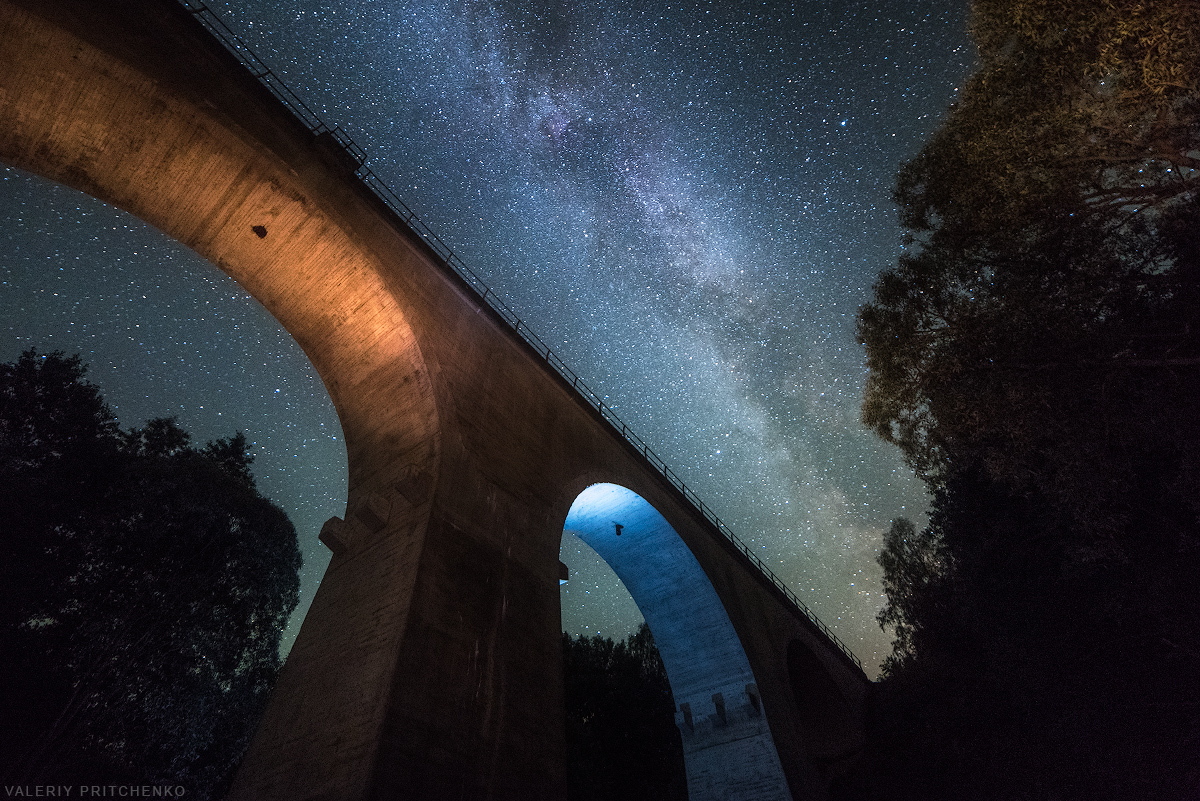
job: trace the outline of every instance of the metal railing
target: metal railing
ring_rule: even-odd
[[[386,205],[436,252],[455,273],[461,278],[593,408],[665,478],[740,552],[809,620],[843,652],[861,670],[862,662],[787,586],[744,542],[740,540],[672,469],[606,405],[603,399],[585,384],[471,268],[466,265],[441,238],[434,233],[366,163],[366,153],[338,126],[330,127],[287,86],[215,13],[199,0],[178,0],[192,15],[316,136],[340,147],[348,158],[346,165]]]

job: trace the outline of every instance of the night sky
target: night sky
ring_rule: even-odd
[[[859,422],[865,359],[853,336],[855,315],[876,277],[901,251],[891,192],[895,172],[934,128],[972,64],[964,1],[685,3],[513,2],[506,0],[236,0],[212,6],[307,103],[365,147],[372,167],[639,433],[873,670],[891,647],[873,619],[883,602],[875,556],[893,516],[922,517],[927,498],[896,450],[877,441]],[[340,427],[320,380],[296,344],[254,300],[215,268],[125,213],[13,169],[0,170],[0,360],[13,360],[25,347],[81,353],[124,426],[174,414],[201,442],[244,429],[254,443],[259,487],[289,512],[299,531],[305,558],[302,612],[329,560],[316,535],[325,518],[345,512],[346,470]],[[635,606],[587,545],[569,536],[562,549],[573,578],[563,589],[564,629],[622,637],[641,621]]]

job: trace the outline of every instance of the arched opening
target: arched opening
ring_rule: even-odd
[[[664,517],[640,495],[615,484],[602,483],[589,486],[574,500],[563,526],[600,554],[621,580],[640,609],[655,638],[677,706],[676,721],[682,734],[690,801],[710,799],[787,799],[791,798],[750,665],[725,608],[699,562]]]

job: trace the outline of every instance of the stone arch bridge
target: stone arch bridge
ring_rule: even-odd
[[[724,529],[715,516],[470,273],[363,164],[362,154],[340,131],[327,128],[200,5],[188,0],[0,0],[0,159],[122,207],[198,252],[241,283],[297,340],[323,379],[344,427],[350,470],[347,511],[321,531],[334,555],[231,791],[233,799],[549,799],[565,797],[564,701],[560,651],[559,546],[564,527],[577,532],[613,566],[639,604],[661,649],[679,711],[691,799],[821,799],[853,765],[862,741],[862,712],[869,684],[856,659]]]

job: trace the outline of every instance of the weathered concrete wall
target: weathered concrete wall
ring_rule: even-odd
[[[0,159],[121,206],[196,250],[245,286],[295,337],[322,377],[343,423],[351,465],[347,514],[327,525],[322,538],[336,551],[233,790],[235,798],[553,798],[564,796],[563,708],[557,579],[559,542],[568,511],[581,490],[602,481],[630,488],[660,512],[702,566],[741,641],[763,704],[782,769],[794,798],[821,798],[829,777],[856,747],[866,680],[624,443],[413,235],[172,0],[130,0],[114,5],[75,0],[0,0]],[[787,654],[793,640],[805,644],[812,659],[792,658],[793,673],[818,670],[820,693],[841,698],[818,706],[794,693]]]

